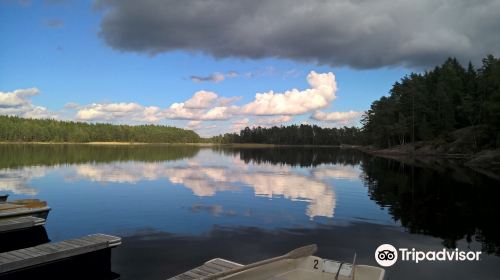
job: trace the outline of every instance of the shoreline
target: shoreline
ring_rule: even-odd
[[[381,149],[375,148],[371,146],[361,146],[356,149],[369,154],[376,156],[382,156],[405,157],[422,157],[420,158],[428,157],[442,158],[453,159],[464,159],[471,158],[476,154],[458,153],[451,153],[429,152],[424,152],[417,150],[413,151],[413,150],[402,149],[398,146],[394,148],[389,148]]]
[[[122,146],[129,145],[206,145],[211,143],[159,143],[137,142],[125,142],[111,141],[109,142],[0,142],[0,145],[107,145],[111,146],[118,145],[124,145]]]
[[[320,148],[344,148],[355,149],[361,146],[349,145],[294,145],[272,144],[250,143],[181,143],[183,142],[175,143],[160,143],[138,142],[128,142],[110,141],[108,142],[0,142],[0,145],[57,145],[102,145],[115,146],[122,145],[124,146],[129,145],[133,146],[134,145],[188,145],[206,147],[211,147],[220,146],[227,147],[250,148],[254,147],[259,148],[284,147],[297,147]]]
[[[500,149],[488,150],[483,150],[476,153],[431,153],[429,152],[416,150],[416,151],[405,149],[408,146],[399,146],[387,149],[378,149],[368,146],[364,146],[357,149],[372,156],[395,160],[412,164],[422,164],[428,166],[444,161],[466,167],[484,175],[500,181]]]

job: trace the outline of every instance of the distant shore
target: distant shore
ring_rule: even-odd
[[[295,147],[332,148],[357,148],[360,146],[348,145],[292,145],[272,144],[250,143],[160,143],[138,142],[124,142],[111,141],[107,142],[0,142],[0,144],[24,144],[28,145],[32,144],[39,145],[111,145],[109,146],[118,145],[187,145],[212,147],[215,146],[233,147],[244,148],[254,148],[277,147]]]
[[[137,142],[122,142],[111,141],[107,142],[0,142],[0,144],[15,144],[32,145],[30,144],[39,145],[111,145],[109,146],[116,145],[208,145],[213,145],[210,143],[159,143]]]

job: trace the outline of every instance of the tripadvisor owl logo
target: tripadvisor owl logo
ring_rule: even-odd
[[[395,247],[389,244],[382,244],[376,249],[375,254],[375,259],[380,266],[387,267],[391,266],[397,261],[398,257],[398,253]]]
[[[411,250],[407,248],[402,248],[396,249],[392,244],[382,244],[375,250],[375,259],[380,266],[389,267],[395,264],[398,260],[398,255],[401,262],[402,261],[408,261],[417,263],[424,261],[479,261],[481,252],[479,251],[462,251],[457,248],[453,250],[444,249],[437,251],[420,251],[413,248]]]

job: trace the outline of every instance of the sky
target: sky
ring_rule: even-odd
[[[477,65],[486,54],[500,55],[500,36],[491,36],[500,30],[500,0],[465,1],[427,0],[418,1],[400,0],[351,1],[345,0],[252,0],[146,0],[142,1],[120,0],[73,1],[69,0],[0,0],[0,114],[15,115],[23,117],[130,124],[160,124],[192,129],[204,136],[238,131],[246,126],[265,126],[309,123],[325,127],[358,126],[362,113],[369,109],[371,102],[387,94],[394,83],[411,72],[421,72],[440,64],[450,55],[465,63],[471,61]]]

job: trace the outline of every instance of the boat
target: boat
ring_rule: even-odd
[[[6,201],[9,195],[7,194],[0,194],[0,203],[2,203]]]
[[[308,280],[330,280],[334,279],[339,280],[384,280],[385,270],[382,268],[374,266],[356,264],[355,260],[351,263],[346,263],[324,259],[312,255],[317,249],[316,245],[312,244],[294,250],[282,256],[261,261],[248,265],[244,265],[220,258],[212,259],[201,266],[169,279],[170,280],[189,279],[218,280]]]
[[[6,202],[0,204],[0,219],[16,217],[25,216],[31,216],[46,219],[51,208],[47,206],[47,203],[38,199],[22,199],[18,200]]]

